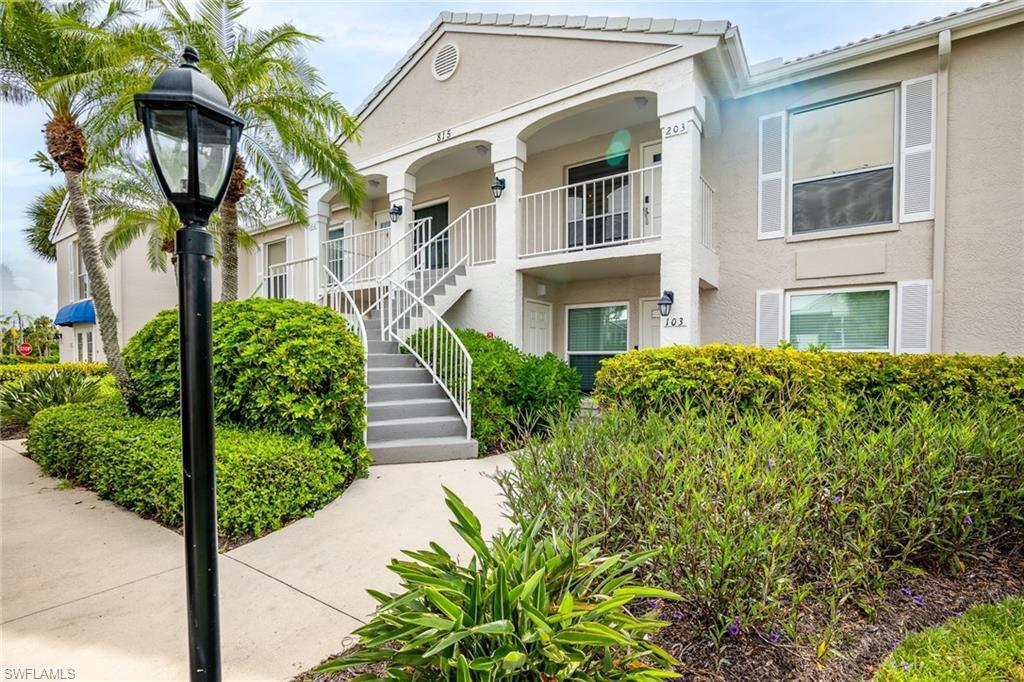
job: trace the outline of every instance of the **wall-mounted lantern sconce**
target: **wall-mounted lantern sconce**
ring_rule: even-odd
[[[490,187],[492,191],[493,195],[495,199],[499,199],[502,193],[506,186],[506,182],[504,178],[495,177],[494,181]]]
[[[668,317],[674,302],[674,292],[665,290],[658,302],[658,307],[662,317]]]
[[[401,205],[397,204],[393,204],[389,211],[389,215],[392,223],[397,222],[403,213],[403,209]]]

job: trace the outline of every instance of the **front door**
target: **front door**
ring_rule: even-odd
[[[653,236],[661,233],[661,216],[662,212],[660,187],[661,179],[661,172],[660,168],[649,174],[644,174],[642,180],[645,185],[651,185],[642,188],[643,217],[643,236]],[[644,167],[660,166],[662,159],[662,145],[660,141],[646,144],[642,146],[642,159]]]
[[[640,348],[655,348],[660,347],[660,340],[661,316],[657,303],[657,299],[641,299],[640,304]]]
[[[536,355],[543,355],[551,351],[552,327],[552,308],[551,304],[538,301],[526,300],[524,304],[524,351]]]
[[[414,237],[414,248],[418,249],[422,244],[444,230],[448,225],[449,206],[447,201],[426,207],[414,209],[414,220],[419,220],[430,217],[431,223],[429,233],[424,230],[418,230]],[[424,267],[429,270],[442,269],[448,269],[448,239],[442,239],[426,250],[423,256],[426,260]]]

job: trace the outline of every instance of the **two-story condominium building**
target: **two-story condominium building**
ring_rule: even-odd
[[[717,342],[774,346],[780,342],[848,351],[1022,353],[1024,345],[1024,3],[1003,0],[792,60],[748,65],[738,28],[725,21],[443,12],[358,109],[362,140],[341,140],[369,186],[364,206],[345,206],[330,186],[311,176],[304,181],[310,220],[305,226],[278,222],[256,236],[261,248],[241,258],[242,291],[316,301],[337,308],[369,343],[371,442],[401,441],[415,434],[464,439],[470,416],[458,350],[436,341],[431,350],[451,355],[445,367],[422,351],[418,362],[397,356],[397,345],[428,337],[447,338],[448,327],[472,327],[504,338],[532,353],[554,352],[578,369],[587,388],[602,359],[634,348]],[[129,282],[113,282],[126,336],[156,312],[149,274],[136,267]],[[60,270],[75,287],[74,227],[56,225]],[[414,416],[452,414],[462,422],[433,434]],[[160,284],[160,305],[173,305],[173,276],[159,276]],[[77,331],[62,340],[62,357],[76,356]],[[84,293],[61,288],[62,305]]]

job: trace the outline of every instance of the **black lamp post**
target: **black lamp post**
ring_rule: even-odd
[[[228,106],[225,96],[214,83],[197,69],[198,53],[188,46],[184,51],[182,65],[159,74],[149,91],[135,96],[136,113],[144,128],[149,154],[164,194],[177,210],[184,225],[175,234],[175,252],[177,259],[181,386],[182,463],[184,474],[184,517],[191,680],[219,680],[221,676],[217,565],[217,530],[215,484],[211,328],[213,236],[204,228],[226,191],[243,122]]]

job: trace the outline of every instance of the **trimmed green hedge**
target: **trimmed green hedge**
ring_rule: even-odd
[[[51,365],[59,362],[59,356],[55,355],[43,356],[34,355],[26,356],[6,354],[0,356],[0,366],[7,365],[32,364],[42,364]]]
[[[565,363],[550,353],[542,357],[524,353],[502,338],[485,334],[473,329],[454,329],[473,361],[471,397],[472,413],[472,436],[477,439],[481,454],[507,447],[520,441],[525,434],[547,430],[554,415],[576,415],[581,401],[579,375]],[[407,342],[414,348],[427,347],[432,337],[422,331],[412,335]],[[448,357],[448,350],[440,349],[437,357]]]
[[[100,496],[169,527],[179,527],[182,521],[182,480],[180,427],[177,418],[150,419],[129,415],[122,401],[109,399],[90,403],[65,405],[42,410],[30,421],[27,448],[46,474],[66,479],[97,491]],[[217,501],[219,533],[226,538],[265,534],[294,519],[309,515],[337,497],[355,477],[364,474],[369,460],[361,441],[345,448],[326,443],[315,444],[306,439],[264,431],[219,427],[216,436]]]
[[[801,410],[830,409],[849,401],[862,406],[894,395],[898,400],[960,405],[989,401],[1024,408],[1024,356],[898,355],[875,353],[808,352],[789,349],[766,349],[744,346],[709,345],[700,347],[676,346],[628,352],[605,361],[598,373],[594,395],[602,407],[627,406],[642,412],[661,407],[676,407],[688,403],[726,402],[744,409],[770,410],[791,409]]]
[[[365,425],[365,389],[363,348],[356,336],[347,330],[343,317],[330,309],[310,303],[276,299],[254,299],[213,305],[213,353],[216,420],[316,439],[327,438],[342,446],[361,441]],[[179,410],[178,333],[177,310],[163,310],[125,344],[123,361],[136,389],[132,411],[149,417],[176,416]]]
[[[0,365],[0,383],[21,378],[34,372],[45,371],[54,371],[62,373],[73,373],[85,376],[101,376],[110,373],[107,365],[103,363],[38,363]]]

